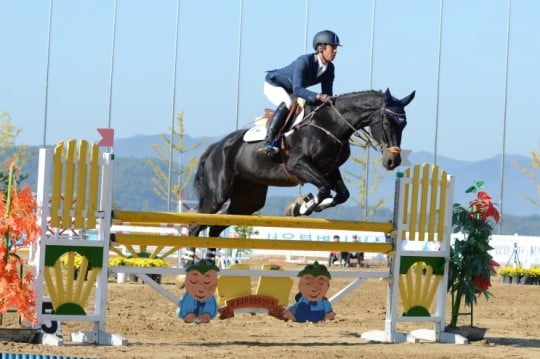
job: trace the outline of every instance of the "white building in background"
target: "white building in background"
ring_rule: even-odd
[[[511,235],[493,235],[490,240],[490,244],[493,249],[489,252],[492,256],[494,260],[502,266],[507,265],[521,266],[525,268],[536,267],[540,267],[540,237]]]
[[[385,243],[385,234],[380,232],[351,231],[345,230],[306,229],[297,228],[265,227],[254,227],[254,233],[250,238],[257,239],[286,240],[298,240],[311,241],[330,242],[334,235],[339,235],[342,242],[353,242],[352,236],[357,235],[358,242],[364,242]],[[257,249],[252,251],[252,255],[256,255],[267,256],[272,255],[283,256],[290,260],[294,257],[303,257],[328,258],[328,251],[296,251],[274,250],[261,250]],[[386,260],[386,255],[378,253],[366,253],[364,258],[369,259]],[[233,230],[229,229],[229,236],[234,236]]]

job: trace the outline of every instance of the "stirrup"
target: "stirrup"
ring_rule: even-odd
[[[278,153],[279,153],[279,148],[277,147],[277,143],[276,141],[272,141],[270,144],[266,144],[261,147],[257,149],[257,152],[261,154],[264,154],[271,157]]]

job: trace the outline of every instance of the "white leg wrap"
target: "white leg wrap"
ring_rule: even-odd
[[[311,208],[318,203],[317,196],[310,194],[304,198],[304,202],[301,205],[299,211],[300,214],[303,215]]]
[[[315,207],[315,211],[321,211],[327,208],[331,207],[335,205],[335,202],[333,198],[331,197],[327,197],[329,198],[326,198],[318,204],[316,208]]]

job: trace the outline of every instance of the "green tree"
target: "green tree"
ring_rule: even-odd
[[[32,152],[26,145],[15,146],[17,136],[23,131],[12,123],[12,119],[9,113],[5,112],[0,114],[0,157],[5,159],[4,164],[17,163],[17,168],[22,168],[27,163],[29,158],[32,154]],[[8,186],[9,176],[8,166],[2,166],[0,169],[0,190],[5,192]],[[29,175],[25,174],[17,173],[14,178],[16,184],[20,184]]]
[[[539,176],[540,170],[540,152],[533,149],[530,153],[531,153],[531,168],[526,168],[522,166],[516,162],[514,162],[514,166],[522,173],[528,177],[533,183],[535,187],[536,191],[536,198],[525,194],[522,196],[535,205],[540,207],[540,180]]]
[[[157,156],[158,160],[148,158],[147,162],[151,167],[154,173],[152,180],[154,193],[165,202],[169,202],[169,184],[170,189],[171,197],[179,198],[181,194],[187,187],[193,175],[198,158],[194,156],[191,157],[184,163],[185,154],[196,149],[207,141],[206,138],[188,148],[185,143],[184,117],[182,113],[178,113],[176,120],[176,124],[172,130],[169,126],[169,132],[172,133],[173,142],[171,146],[171,137],[162,133],[163,144],[155,144],[151,146]],[[169,183],[169,172],[165,165],[168,164],[171,156],[171,147],[173,156],[173,163],[175,163],[174,159],[176,154],[178,158],[178,164],[171,166],[171,183],[173,178],[177,179],[176,184]],[[168,208],[170,203],[166,203]]]
[[[239,238],[243,238],[250,239],[252,235],[256,235],[260,233],[252,226],[234,226],[233,229],[238,235]],[[236,249],[232,250],[228,250],[228,255],[231,256],[234,252],[233,258],[239,258],[243,256],[250,256],[253,250],[250,249]],[[260,212],[256,212],[252,215],[260,216]]]
[[[389,175],[382,165],[379,157],[370,157],[368,163],[367,160],[366,151],[368,151],[368,147],[360,143],[359,139],[353,138],[351,140],[351,145],[363,148],[359,156],[351,156],[349,160],[360,170],[356,173],[346,170],[344,178],[348,182],[355,186],[358,190],[358,197],[351,199],[363,209],[367,208],[367,216],[362,215],[362,219],[366,220],[374,216],[379,211],[385,207],[388,199],[380,198],[374,201],[369,197],[376,192],[382,179]],[[367,183],[367,192],[366,189],[366,179],[368,164],[369,162],[369,173],[371,174]],[[367,201],[371,202],[366,205]]]
[[[245,238],[249,239],[252,235],[256,235],[260,233],[252,226],[236,226],[234,227],[233,228],[236,233],[237,233],[239,238]],[[258,211],[252,215],[259,215]]]

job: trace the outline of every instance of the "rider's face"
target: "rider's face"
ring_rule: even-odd
[[[335,58],[337,54],[337,46],[328,44],[323,47],[321,54],[325,62],[332,62]]]

